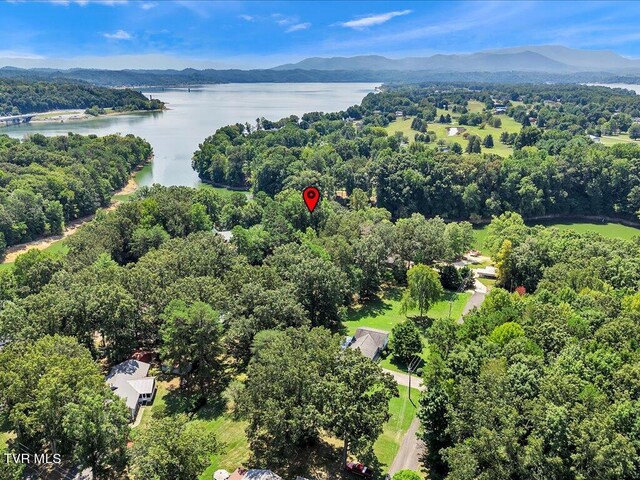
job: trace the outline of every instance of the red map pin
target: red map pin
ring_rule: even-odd
[[[320,197],[320,193],[318,189],[313,186],[308,186],[303,191],[303,198],[306,205],[310,212],[313,212],[317,205],[319,201]]]

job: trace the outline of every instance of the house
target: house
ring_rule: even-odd
[[[116,395],[123,399],[129,409],[132,421],[136,418],[140,405],[147,405],[152,403],[157,388],[156,387],[155,377],[148,376],[150,364],[133,359],[130,359],[112,367],[106,381]]]
[[[589,136],[587,137],[595,143],[601,143],[601,138],[599,136],[593,135],[589,134],[591,135],[587,135]]]
[[[507,112],[507,108],[502,106],[500,107],[495,107],[493,113],[496,114],[504,114]]]
[[[270,470],[254,469],[248,469],[238,468],[229,478],[229,480],[283,480],[281,477],[274,473]]]
[[[343,344],[343,348],[358,349],[365,356],[375,361],[378,359],[382,351],[387,347],[389,339],[389,333],[385,331],[371,328],[361,328],[363,327],[357,329],[355,335],[347,338]]]
[[[396,117],[403,117],[403,111],[396,111],[395,113]]]

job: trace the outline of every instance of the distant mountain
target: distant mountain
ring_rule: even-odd
[[[571,49],[563,46],[543,45],[518,47],[467,54],[434,55],[426,57],[413,57],[394,59],[376,55],[347,57],[332,57],[328,58],[314,57],[305,59],[297,63],[281,65],[273,69],[279,71],[303,69],[301,70],[386,71],[474,72],[508,72],[512,71],[558,73],[594,72],[627,73],[640,72],[640,60],[625,58],[612,51]]]

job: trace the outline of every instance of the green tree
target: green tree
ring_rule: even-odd
[[[59,336],[46,336],[34,342],[14,342],[0,351],[0,401],[6,409],[10,423],[17,435],[17,441],[34,451],[45,449],[63,455],[73,455],[80,464],[92,467],[96,478],[105,478],[108,472],[119,472],[123,467],[125,462],[123,458],[128,434],[128,415],[124,403],[112,393],[106,384],[103,376],[86,348],[79,345],[75,339]]]
[[[628,129],[629,136],[631,139],[636,140],[640,138],[640,125],[639,123],[635,123]]]
[[[486,136],[485,137],[483,141],[483,146],[487,148],[493,148],[494,146],[494,142],[493,138],[491,134],[490,134]]]
[[[211,455],[219,452],[220,446],[213,432],[205,427],[204,423],[197,421],[190,421],[186,415],[182,414],[166,417],[152,421],[148,428],[141,431],[137,437],[131,452],[131,475],[136,480],[156,479],[161,480],[192,480],[200,476],[211,461]]]
[[[383,373],[378,366],[355,350],[347,349],[340,353],[332,372],[328,375],[323,384],[322,395],[328,402],[323,406],[324,414],[324,428],[338,438],[343,439],[343,462],[346,462],[349,451],[359,456],[364,456],[372,452],[374,442],[382,434],[384,425],[389,419],[389,403],[392,397],[399,395],[396,382],[389,374]]]
[[[401,470],[399,471],[393,475],[392,480],[421,480],[422,478],[419,474],[414,471],[410,470]]]
[[[247,371],[247,379],[241,407],[243,414],[249,421],[246,431],[253,454],[273,465],[285,462],[287,458],[306,449],[309,444],[317,440],[324,421],[322,409],[331,400],[322,395],[324,378],[334,369],[339,350],[338,339],[323,328],[309,329],[289,329],[270,336],[260,350],[256,351]]]
[[[458,154],[462,154],[463,152],[462,146],[457,142],[454,142],[450,144],[450,148],[451,152]]]
[[[192,392],[197,385],[201,397],[209,398],[216,392],[220,391],[225,379],[222,371],[221,360],[221,344],[222,328],[218,312],[214,311],[212,307],[202,302],[196,302],[190,305],[181,300],[172,300],[165,309],[162,316],[163,324],[161,328],[162,345],[160,350],[163,360],[173,366],[177,367],[184,375],[186,388]]]
[[[408,320],[394,326],[392,330],[391,345],[391,349],[395,357],[405,364],[408,364],[412,357],[421,352],[423,347],[423,341],[420,331],[413,321]]]
[[[105,479],[114,478],[122,474],[127,464],[127,454],[126,449],[129,432],[129,411],[121,401],[110,401],[106,402],[103,394],[81,391],[78,396],[78,403],[71,403],[67,406],[63,422],[63,427],[66,434],[77,446],[73,452],[74,459],[81,465],[91,468],[94,479]]]
[[[417,264],[409,269],[407,273],[407,281],[408,285],[403,296],[402,309],[405,313],[410,309],[418,307],[420,317],[424,316],[434,302],[440,298],[443,292],[438,273],[434,270],[425,265]]]

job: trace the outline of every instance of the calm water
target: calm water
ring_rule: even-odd
[[[622,88],[634,91],[636,92],[636,94],[640,95],[640,85],[618,83],[617,83],[615,84],[587,84],[590,85],[605,86],[613,88]]]
[[[217,129],[228,124],[249,122],[254,125],[257,117],[275,120],[294,114],[299,115],[311,111],[339,111],[358,103],[379,84],[360,83],[338,84],[236,84],[212,85],[188,89],[175,89],[143,91],[146,95],[152,95],[166,102],[169,109],[163,112],[153,112],[100,118],[83,121],[62,123],[30,124],[0,128],[0,135],[5,133],[20,139],[26,134],[37,132],[47,135],[60,135],[68,132],[103,135],[112,133],[133,134],[144,138],[152,144],[155,155],[151,174],[139,180],[143,184],[160,183],[166,185],[197,185],[198,177],[191,167],[191,156],[200,143]]]

